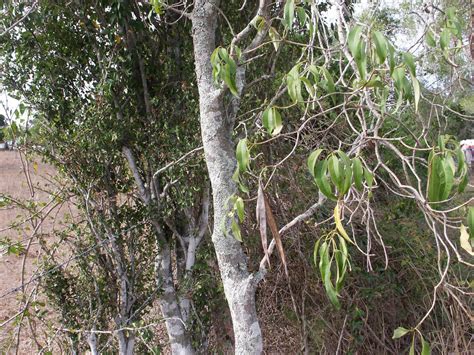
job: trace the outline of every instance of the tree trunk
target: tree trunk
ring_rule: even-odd
[[[123,330],[117,333],[117,335],[119,343],[119,355],[133,355],[134,346],[135,342],[135,335],[131,334],[127,336]]]
[[[262,337],[255,306],[255,292],[258,281],[247,271],[247,260],[240,243],[230,235],[226,236],[223,230],[230,230],[230,222],[226,215],[228,211],[227,204],[228,198],[237,192],[236,185],[232,179],[236,166],[234,147],[232,140],[233,122],[226,117],[223,105],[223,91],[216,88],[213,82],[210,58],[215,46],[215,35],[218,13],[219,0],[196,0],[192,17],[195,64],[199,93],[201,133],[209,176],[211,181],[214,212],[214,223],[212,239],[215,248],[225,293],[229,306],[233,323],[236,354],[258,354],[262,352]]]
[[[87,337],[86,340],[88,344],[90,349],[91,355],[98,355],[99,353],[97,349],[97,336],[95,332],[95,327],[94,327]]]
[[[194,354],[189,334],[186,329],[178,302],[172,276],[171,265],[171,257],[169,247],[166,246],[161,248],[160,252],[158,253],[156,265],[159,269],[157,272],[158,278],[157,283],[162,290],[162,293],[159,300],[160,306],[165,322],[169,338],[172,354],[187,355]]]

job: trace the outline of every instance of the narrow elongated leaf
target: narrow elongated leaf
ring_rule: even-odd
[[[279,112],[275,107],[271,107],[264,111],[263,116],[263,124],[267,131],[270,135],[275,136],[277,135],[281,132],[282,128],[282,121],[281,116]]]
[[[222,69],[223,80],[231,92],[234,96],[238,97],[238,90],[235,81],[236,71],[231,64],[225,64]]]
[[[338,294],[342,288],[347,272],[347,257],[348,259],[347,247],[344,239],[340,236],[338,236],[339,242],[340,250],[336,250],[334,255],[336,262],[337,270],[336,285],[335,289]]]
[[[474,256],[474,254],[472,246],[470,241],[470,237],[468,232],[465,226],[463,225],[461,225],[460,232],[460,244],[463,249],[471,255]]]
[[[247,139],[241,139],[238,144],[237,147],[236,152],[236,156],[238,164],[239,172],[243,172],[247,171],[249,164],[250,159],[250,155],[247,146]]]
[[[279,45],[280,47],[281,38],[280,34],[278,32],[274,27],[270,27],[269,32],[269,36],[272,41],[275,51],[278,51]]]
[[[299,21],[301,26],[304,26],[305,22],[306,22],[307,16],[305,9],[302,7],[297,7],[296,10],[298,18]]]
[[[387,45],[387,41],[382,33],[378,32],[379,31],[374,31],[373,34],[373,40],[375,44],[376,51],[378,59],[380,63],[383,63],[387,57],[388,52]]]
[[[309,171],[314,178],[315,176],[315,167],[319,156],[323,150],[324,149],[318,149],[314,151],[313,151],[308,158],[307,163]]]
[[[410,330],[403,327],[399,327],[394,330],[394,335],[393,333],[392,339],[396,339],[400,338],[410,332]]]
[[[300,77],[302,78],[300,79],[303,83],[305,87],[306,90],[311,98],[314,98],[315,96],[315,89],[313,85],[308,79],[304,77]]]
[[[240,197],[238,197],[235,202],[235,206],[240,223],[241,222],[243,222],[245,217],[244,204],[244,202],[242,198]]]
[[[317,263],[318,257],[318,255],[319,247],[321,239],[318,239],[314,246],[313,255],[313,260],[316,267],[318,267],[318,261]]]
[[[342,188],[340,192],[340,197],[342,197],[349,191],[352,181],[352,174],[351,161],[348,157],[343,151],[339,150],[337,153],[340,157],[340,167],[342,164],[342,168],[341,170],[343,177],[343,184]]]
[[[241,242],[242,242],[242,238],[240,228],[237,223],[235,219],[232,219],[231,229],[233,234],[234,238]]]
[[[420,99],[421,93],[420,86],[419,82],[415,76],[412,76],[412,82],[414,93],[414,99],[415,107],[415,111],[418,112],[419,101]]]
[[[256,211],[256,217],[259,228],[262,246],[269,268],[270,266],[270,258],[268,250],[267,226],[266,217],[265,199],[264,194],[263,187],[261,183],[259,183],[257,198]]]
[[[352,157],[352,166],[354,181],[355,186],[357,190],[361,191],[363,188],[363,167],[361,161],[358,157],[354,157],[353,159]]]
[[[354,243],[350,238],[343,226],[342,223],[340,215],[341,211],[340,210],[339,203],[337,203],[335,208],[334,211],[334,219],[336,227],[337,230],[342,237],[347,241],[352,244],[354,244]]]
[[[450,165],[446,157],[440,157],[438,169],[438,174],[440,183],[439,190],[439,201],[447,200],[452,189],[454,182],[453,170]]]
[[[294,17],[295,5],[294,0],[287,0],[284,7],[284,22],[285,26],[290,30],[294,21]]]
[[[436,40],[435,40],[433,32],[430,30],[428,30],[425,37],[425,40],[428,46],[432,47],[436,47]]]
[[[408,67],[410,74],[414,77],[416,77],[416,68],[413,55],[412,54],[408,52],[404,52],[403,55],[403,60],[407,67]]]
[[[328,198],[334,201],[338,200],[337,199],[335,195],[333,194],[327,175],[326,176],[327,170],[327,160],[325,160],[317,162],[315,170],[316,171],[315,176],[315,180],[318,187],[323,194]]]
[[[328,166],[331,178],[335,186],[338,188],[339,192],[343,189],[343,180],[344,178],[341,171],[342,165],[339,160],[335,155],[333,155],[329,157],[328,162]]]
[[[405,69],[402,67],[398,67],[393,70],[392,77],[394,80],[395,85],[396,89],[400,92],[403,91],[403,80],[405,77]]]
[[[409,355],[415,355],[415,338],[413,335],[412,339],[411,346],[410,345]]]
[[[469,230],[470,239],[471,241],[474,240],[474,207],[469,207],[468,215],[467,219]]]
[[[390,75],[393,75],[394,69],[396,64],[395,59],[395,50],[393,46],[389,41],[387,45],[388,47],[388,53],[389,61]]]
[[[323,283],[324,287],[325,287],[326,293],[330,301],[335,307],[336,309],[340,309],[340,304],[335,290],[331,280],[331,262],[329,256],[329,249],[326,241],[321,245],[320,252],[320,261],[319,265]]]
[[[319,258],[320,256],[319,264],[319,268],[322,279],[323,281],[325,278],[326,271],[325,264],[325,263],[329,262],[328,251],[328,245],[327,241],[324,241],[321,245],[319,249]]]
[[[450,39],[450,34],[449,29],[445,28],[444,28],[440,36],[440,46],[442,50],[444,50],[448,47]]]
[[[469,177],[467,173],[468,172],[464,172],[464,174],[459,183],[458,188],[458,192],[460,193],[464,192],[465,189],[469,181]]]
[[[368,170],[368,169],[364,167],[364,177],[367,184],[370,190],[371,186],[372,188],[374,177],[373,173]]]
[[[329,94],[331,94],[335,92],[335,86],[333,78],[329,71],[324,67],[321,67],[321,71],[327,83],[327,89]]]
[[[431,351],[430,344],[422,338],[422,348],[421,355],[430,355],[431,353]]]
[[[285,273],[287,277],[289,276],[285,254],[281,238],[278,228],[277,224],[272,211],[267,198],[265,194],[264,195],[266,215],[267,222],[272,234],[275,241],[280,258],[284,267]]]
[[[428,200],[431,202],[436,202],[440,201],[441,195],[440,191],[441,189],[441,178],[440,176],[442,168],[441,163],[441,158],[437,155],[433,155],[429,163],[428,178]]]
[[[464,171],[464,169],[466,165],[466,161],[465,156],[462,151],[459,147],[457,147],[455,152],[456,154],[457,164],[457,168],[456,175],[461,176]]]
[[[356,62],[359,73],[362,80],[366,80],[367,74],[367,60],[366,45],[363,41],[359,43],[358,53],[354,58]]]
[[[301,85],[301,80],[299,72],[299,67],[301,66],[297,63],[290,71],[287,75],[286,78],[288,93],[293,102],[301,102],[303,101]]]
[[[359,44],[360,44],[361,39],[362,27],[358,25],[357,25],[351,29],[348,35],[348,37],[347,44],[351,53],[354,57],[358,55]]]

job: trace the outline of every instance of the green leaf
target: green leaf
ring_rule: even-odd
[[[339,235],[345,239],[347,241],[352,244],[354,244],[354,243],[350,238],[343,226],[340,215],[341,213],[339,205],[339,201],[335,206],[334,213],[334,219],[337,231],[338,231]]]
[[[275,136],[279,134],[281,132],[282,128],[282,121],[281,116],[279,112],[275,107],[271,107],[264,111],[263,116],[263,124],[267,131],[270,135]]]
[[[457,163],[457,170],[456,174],[460,176],[465,171],[466,163],[465,155],[459,147],[457,147],[455,151],[456,155]]]
[[[393,75],[393,72],[396,64],[395,59],[395,50],[393,46],[389,41],[387,44],[388,47],[389,59],[390,74]]]
[[[436,42],[434,36],[434,35],[431,29],[429,29],[426,33],[425,40],[428,46],[432,47],[436,47]]]
[[[237,87],[235,82],[236,72],[235,62],[231,58],[233,65],[229,63],[225,64],[221,72],[223,76],[223,78],[222,76],[224,82],[228,87],[232,94],[237,97],[239,96]]]
[[[430,344],[422,338],[422,348],[421,355],[430,355],[431,353]]]
[[[313,151],[308,158],[307,163],[308,168],[312,176],[315,177],[315,167],[319,156],[323,150],[324,149],[318,149],[314,151]]]
[[[368,169],[364,167],[364,176],[367,184],[370,190],[371,186],[372,188],[374,177],[373,173],[368,170]]]
[[[249,151],[247,147],[247,139],[241,139],[237,145],[236,154],[237,161],[238,163],[238,167],[240,172],[244,172],[247,171],[249,165],[250,157]]]
[[[336,250],[335,255],[336,263],[337,267],[336,290],[338,294],[342,288],[347,274],[347,268],[348,252],[346,243],[343,237],[338,234],[339,246],[340,249]]]
[[[301,77],[300,79],[304,84],[306,90],[311,98],[314,99],[315,95],[315,89],[311,82],[306,78],[305,77]]]
[[[304,25],[306,21],[307,15],[305,9],[302,7],[297,7],[296,10],[299,21],[301,26],[305,26]]]
[[[284,25],[290,30],[292,26],[294,21],[294,17],[295,5],[294,0],[287,0],[284,7]]]
[[[469,207],[467,222],[469,229],[470,240],[474,240],[474,207]]]
[[[275,51],[278,51],[279,45],[280,47],[281,37],[278,32],[274,27],[270,27],[269,32],[269,36],[272,41]]]
[[[364,175],[363,167],[361,161],[358,157],[354,157],[353,159],[352,157],[352,167],[354,179],[354,183],[357,190],[361,191],[363,188],[363,173]]]
[[[359,45],[358,55],[353,57],[355,60],[362,80],[366,80],[367,72],[367,60],[366,47],[365,43],[361,42]]]
[[[409,71],[413,77],[416,77],[416,66],[414,60],[414,58],[412,54],[408,52],[404,52],[403,55],[403,61],[407,66],[409,69]]]
[[[412,330],[407,329],[403,327],[397,327],[399,328],[395,329],[393,334],[392,339],[397,339],[402,337],[411,331]]]
[[[412,339],[411,346],[410,345],[409,355],[415,355],[415,338],[413,335]]]
[[[378,31],[374,31],[372,35],[373,35],[373,40],[375,44],[376,51],[379,62],[382,63],[386,60],[388,52],[387,45],[387,41],[384,36],[383,34]]]
[[[348,35],[348,37],[347,44],[352,55],[355,57],[358,55],[359,47],[361,40],[362,27],[359,25],[357,25],[351,29]]]
[[[339,150],[338,149],[337,153],[340,157],[342,163],[342,167],[343,183],[342,188],[340,192],[341,197],[346,194],[349,190],[352,182],[352,172],[351,161],[348,157],[343,151]]]
[[[464,174],[462,178],[459,183],[458,188],[458,192],[460,193],[464,192],[465,189],[469,181],[469,177],[467,173],[468,172],[464,172]]]
[[[328,164],[327,160],[325,160],[317,162],[315,170],[316,171],[315,176],[315,180],[318,187],[323,194],[328,198],[334,201],[338,200],[337,199],[333,193],[326,174],[327,170],[327,164]]]
[[[453,170],[450,165],[446,157],[445,159],[441,159],[441,168],[440,175],[441,179],[440,198],[441,201],[448,199],[450,193],[452,189],[454,182]]]
[[[441,195],[441,172],[443,168],[441,164],[441,158],[436,154],[431,157],[429,161],[428,174],[428,201],[432,202],[436,202],[440,201]]]
[[[403,90],[403,80],[405,77],[405,69],[402,67],[398,67],[393,70],[392,77],[394,80],[396,88],[400,91]]]
[[[235,239],[241,242],[243,241],[242,238],[240,228],[237,223],[235,219],[232,219],[232,222],[231,227],[232,233]]]
[[[331,280],[331,262],[329,258],[329,249],[326,241],[321,245],[320,252],[320,271],[325,289],[330,302],[334,305],[336,309],[340,309],[340,304],[335,290]]]
[[[420,86],[419,82],[415,76],[412,76],[412,82],[414,93],[415,108],[415,112],[418,112],[418,109],[420,97],[421,95]]]
[[[344,178],[342,174],[342,165],[339,160],[335,155],[333,155],[329,157],[328,162],[328,166],[330,175],[333,182],[336,187],[338,188],[338,189],[340,193],[343,188],[343,186]]]
[[[321,239],[318,239],[314,246],[313,255],[313,260],[316,267],[318,267],[317,259],[318,257],[319,246]]]
[[[243,222],[245,217],[244,206],[244,202],[242,198],[240,197],[238,197],[235,202],[235,206],[239,220],[241,223]]]
[[[331,94],[335,92],[335,86],[334,81],[331,74],[330,73],[325,67],[321,67],[321,71],[326,81],[327,89],[329,94]],[[331,97],[333,97],[333,101],[335,100],[334,96]]]
[[[440,36],[440,46],[442,50],[444,50],[448,47],[450,39],[450,34],[449,29],[445,28],[444,28]]]
[[[288,93],[293,102],[302,102],[303,100],[301,86],[301,81],[299,73],[299,68],[300,64],[296,64],[290,71],[287,75],[286,78],[287,83]]]

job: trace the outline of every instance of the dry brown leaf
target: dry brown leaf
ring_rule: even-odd
[[[267,198],[264,193],[265,206],[266,212],[267,222],[269,226],[276,243],[277,248],[280,256],[280,258],[284,267],[286,276],[288,277],[288,272],[285,254],[284,251],[280,235],[275,219],[269,204]]]
[[[261,183],[259,183],[258,193],[257,197],[256,214],[257,222],[259,226],[260,235],[263,249],[267,261],[270,268],[270,257],[268,251],[267,228],[266,214],[265,203],[265,198],[263,190],[263,187]]]

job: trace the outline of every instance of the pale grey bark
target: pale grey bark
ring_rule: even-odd
[[[119,343],[119,355],[133,355],[133,351],[135,342],[135,335],[131,334],[127,336],[124,331],[119,331],[117,332],[117,336]]]
[[[157,237],[157,246],[158,250],[155,260],[155,271],[157,278],[156,282],[157,286],[161,292],[159,300],[160,307],[166,326],[172,353],[182,355],[191,355],[195,353],[192,347],[190,335],[186,328],[186,324],[188,319],[191,299],[181,300],[178,298],[173,279],[170,245],[158,220],[153,218],[151,222],[155,230]],[[134,177],[137,188],[141,199],[144,204],[149,206],[155,204],[159,207],[160,190],[152,194],[149,186],[145,185],[138,169],[132,150],[124,146],[122,150]],[[182,243],[182,247],[186,255],[186,243],[176,230],[175,233]],[[206,213],[206,226],[207,224],[207,207],[205,207]],[[195,249],[199,243],[193,243]],[[193,240],[197,237],[192,236],[189,240]],[[190,268],[194,265],[194,260]],[[172,229],[176,228],[171,225]]]
[[[92,355],[98,355],[99,353],[97,349],[97,336],[95,332],[95,326],[90,333],[87,336],[86,340],[89,346],[89,347],[91,354]]]
[[[163,248],[157,256],[157,264],[158,268],[157,272],[158,278],[157,282],[159,285],[162,291],[159,301],[162,314],[164,318],[170,342],[171,350],[173,354],[194,354],[191,343],[181,311],[173,282],[171,267],[171,254],[169,248]]]
[[[247,271],[247,259],[239,242],[230,235],[225,235],[224,230],[229,230],[228,210],[227,203],[230,197],[237,192],[236,185],[232,178],[236,165],[234,146],[232,141],[233,121],[226,116],[223,104],[223,90],[217,89],[213,83],[210,57],[215,47],[215,35],[218,13],[217,8],[219,4],[219,0],[196,0],[192,16],[194,49],[195,62],[199,93],[201,131],[206,162],[211,182],[214,211],[214,225],[212,239],[215,249],[225,293],[229,306],[233,323],[236,354],[259,354],[263,351],[262,337],[255,306],[255,292],[258,280]]]

